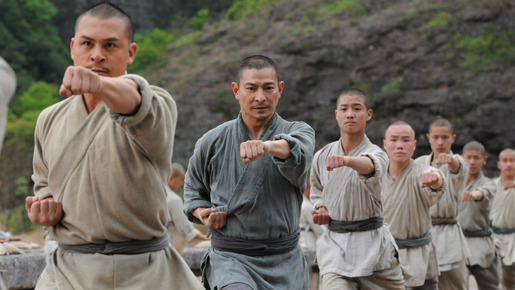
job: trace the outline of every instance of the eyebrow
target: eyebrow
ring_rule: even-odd
[[[269,82],[265,82],[264,85],[275,85],[275,82],[271,81]],[[256,83],[252,82],[245,82],[244,85],[257,85]]]
[[[112,42],[119,41],[120,39],[116,37],[109,37],[111,38],[107,38],[102,41],[104,42]],[[94,41],[95,39],[86,35],[81,35],[80,38],[87,40]]]
[[[360,103],[354,103],[350,104],[350,106],[364,106],[364,104]],[[348,104],[344,103],[343,103],[339,105],[340,107],[343,106],[349,106]]]

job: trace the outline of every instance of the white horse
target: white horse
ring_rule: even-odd
[[[15,73],[6,61],[0,56],[0,151],[1,151],[4,138],[5,131],[5,127],[7,119],[8,106],[11,99],[14,94],[16,87],[16,77]]]

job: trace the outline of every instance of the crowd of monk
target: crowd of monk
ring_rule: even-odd
[[[317,260],[324,289],[467,289],[468,275],[473,275],[480,289],[515,289],[515,150],[508,148],[498,154],[499,177],[492,181],[481,172],[487,156],[484,146],[475,140],[467,143],[459,155],[450,150],[456,137],[451,121],[439,118],[430,124],[427,135],[432,153],[413,160],[417,142],[413,128],[405,121],[393,122],[385,132],[382,146],[375,145],[366,136],[366,125],[373,115],[372,105],[366,93],[357,89],[347,89],[339,95],[334,112],[341,138],[315,152],[315,130],[304,121],[286,121],[275,111],[285,85],[273,60],[263,55],[253,55],[242,60],[231,87],[240,108],[239,116],[207,132],[198,140],[186,170],[171,165],[178,110],[168,91],[149,84],[143,77],[127,73],[127,67],[135,60],[137,46],[133,41],[133,25],[126,13],[110,3],[101,3],[86,10],[77,20],[70,46],[73,64],[65,71],[59,93],[66,99],[42,111],[36,124],[33,176],[35,196],[26,197],[26,207],[30,220],[49,229],[49,238],[58,244],[47,255],[46,266],[35,289],[309,289],[309,271],[299,241],[303,231],[322,226],[316,242]],[[201,260],[202,282],[196,278],[170,242],[167,227],[177,214],[209,228],[207,237],[194,230],[188,238],[211,239],[211,246]],[[174,179],[178,174],[184,177],[184,206],[168,212],[167,199],[179,186]],[[307,184],[312,208],[306,217],[301,210]]]

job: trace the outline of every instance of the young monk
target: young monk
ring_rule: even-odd
[[[469,273],[474,276],[479,289],[499,289],[499,259],[496,253],[495,245],[489,221],[490,207],[496,188],[494,182],[482,173],[482,169],[487,160],[484,146],[480,143],[476,141],[471,141],[464,146],[462,156],[469,166],[469,172],[459,208],[458,220],[463,230],[468,246],[471,251],[471,255],[466,262]]]
[[[427,137],[431,146],[432,154],[419,157],[416,161],[427,165],[431,165],[441,170],[448,183],[447,189],[438,203],[431,207],[432,227],[432,233],[437,249],[437,254],[440,272],[439,281],[439,289],[445,290],[450,289],[466,289],[466,281],[468,274],[465,261],[469,254],[465,239],[460,226],[457,222],[458,206],[468,172],[468,166],[460,155],[452,153],[451,147],[456,137],[454,133],[452,124],[447,119],[437,119],[430,125]]]
[[[438,202],[446,189],[441,172],[437,169],[426,164],[418,163],[412,159],[416,146],[415,133],[410,125],[402,121],[397,121],[389,126],[385,133],[384,147],[389,157],[388,173],[385,186],[385,199],[383,215],[386,221],[390,226],[390,230],[398,245],[402,271],[407,289],[437,289],[439,272],[435,246],[431,234],[431,224],[430,207]]]
[[[496,181],[497,190],[494,197],[490,214],[490,218],[492,222],[492,229],[494,233],[494,238],[500,253],[502,264],[502,285],[507,289],[515,289],[515,150],[510,148],[501,151],[497,165],[500,170],[500,176]]]

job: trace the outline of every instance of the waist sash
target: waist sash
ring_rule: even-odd
[[[427,233],[422,236],[417,238],[405,239],[395,239],[395,241],[399,249],[410,248],[414,248],[421,247],[428,244],[432,241],[432,235],[431,231],[428,231]]]
[[[491,228],[486,230],[478,231],[471,231],[463,230],[463,233],[465,237],[486,237],[491,236],[492,232]]]
[[[213,231],[212,234],[211,246],[215,249],[225,251],[251,256],[264,256],[287,253],[297,248],[300,235],[300,228],[298,228],[291,235],[281,238],[262,240],[253,240],[238,238],[233,238],[224,236],[217,231]]]
[[[66,250],[78,252],[84,254],[92,254],[97,253],[107,255],[120,254],[133,255],[157,251],[164,249],[168,246],[169,242],[168,233],[158,238],[154,238],[149,240],[133,240],[122,242],[107,242],[103,244],[98,244],[92,243],[80,245],[73,245],[59,244],[59,248]]]
[[[432,225],[450,225],[457,224],[457,219],[455,218],[432,218],[432,222],[431,220]]]
[[[383,225],[383,217],[374,217],[365,220],[351,221],[339,221],[331,220],[328,225],[328,229],[332,231],[340,233],[344,233],[362,231],[366,231],[381,228]]]
[[[494,233],[499,234],[506,234],[515,233],[515,228],[500,228],[493,226],[491,226],[491,230],[492,229]]]

